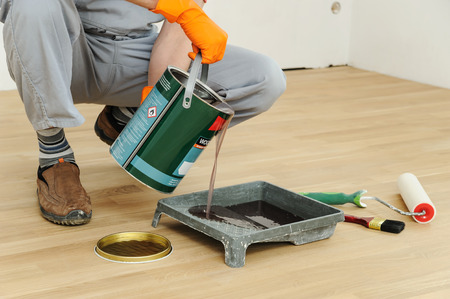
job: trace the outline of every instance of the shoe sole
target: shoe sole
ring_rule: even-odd
[[[38,200],[39,206],[40,207],[41,215],[47,220],[56,224],[61,225],[73,226],[86,224],[91,221],[92,215],[92,211],[88,214],[81,210],[74,210],[70,212],[65,216],[56,215],[48,212],[45,210],[43,208],[39,202],[39,198]]]
[[[98,125],[98,118],[94,126],[94,130],[96,134],[100,139],[101,140],[105,143],[111,146],[114,143],[115,139],[112,139],[107,136],[104,132]]]
[[[92,216],[92,211],[88,214],[87,215],[84,211],[78,210],[74,210],[65,216],[63,216],[55,215],[46,211],[40,206],[40,209],[43,217],[47,220],[56,224],[61,225],[73,226],[85,224],[89,222]]]

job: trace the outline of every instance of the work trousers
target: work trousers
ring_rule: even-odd
[[[158,36],[157,26],[137,36],[102,34],[102,30],[86,32],[73,0],[0,0],[1,6],[0,17],[4,23],[3,34],[9,72],[16,84],[24,105],[28,118],[35,130],[39,130],[54,127],[72,127],[81,125],[85,119],[74,106],[78,103],[89,103],[127,107],[138,107],[142,88],[148,84],[148,66],[154,43]],[[284,73],[274,60],[264,55],[239,47],[228,45],[223,59],[210,67],[207,85],[225,99],[236,112],[231,125],[235,125],[268,110],[285,89],[286,85]]]

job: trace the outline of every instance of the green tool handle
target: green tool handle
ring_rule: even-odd
[[[348,203],[353,203],[359,207],[365,208],[367,205],[361,202],[361,198],[362,194],[366,193],[366,190],[360,190],[356,192],[351,194],[340,193],[334,192],[300,192],[299,194],[319,201],[327,204],[334,205],[340,205]]]

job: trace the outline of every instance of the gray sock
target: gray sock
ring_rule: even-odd
[[[37,132],[38,141],[39,145],[39,164],[41,168],[47,167],[63,161],[67,162],[71,162],[75,163],[74,153],[65,137],[64,129],[60,128],[49,128],[51,129],[39,130]]]
[[[117,124],[124,127],[133,116],[137,109],[138,108],[132,107],[122,107],[112,106],[112,108],[111,112],[113,117],[117,122]]]

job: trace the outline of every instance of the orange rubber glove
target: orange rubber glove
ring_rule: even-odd
[[[153,86],[145,86],[142,91],[141,96],[141,100],[140,104],[142,104],[147,97],[149,93],[150,93],[153,88]]]
[[[171,23],[175,22],[179,24],[187,36],[191,41],[193,45],[193,52],[189,53],[189,57],[194,60],[195,54],[201,51],[202,55],[202,63],[209,64],[216,62],[222,59],[224,55],[228,36],[226,32],[224,31],[208,17],[202,9],[192,0],[159,0],[157,6],[152,12],[161,14]]]

